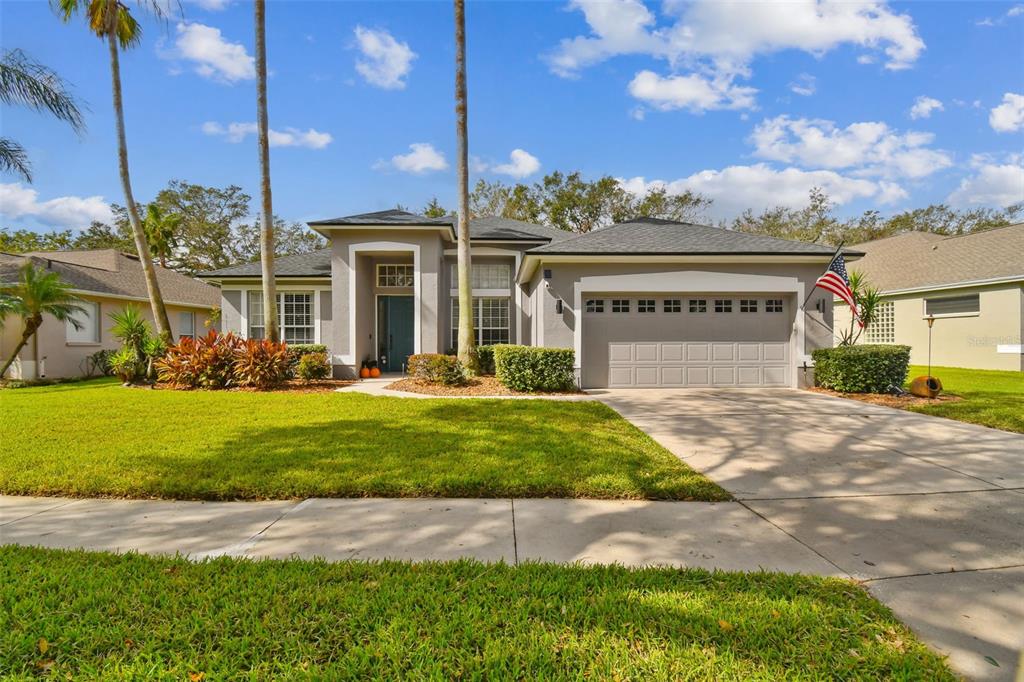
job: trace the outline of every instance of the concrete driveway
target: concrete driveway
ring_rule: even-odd
[[[951,665],[972,679],[1012,679],[1024,644],[1024,436],[798,390],[604,390],[591,392],[688,463],[732,492],[747,508],[809,548],[841,572],[866,582],[868,588],[937,649],[950,655]]]

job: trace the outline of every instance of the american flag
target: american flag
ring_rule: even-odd
[[[864,327],[850,285],[844,259],[841,252],[837,252],[825,273],[816,281],[815,286],[822,288],[835,294],[850,306],[853,316],[860,327]]]

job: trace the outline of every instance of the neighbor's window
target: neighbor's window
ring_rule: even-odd
[[[681,313],[682,307],[681,299],[664,299],[663,310],[666,313]]]
[[[410,287],[414,286],[414,266],[411,264],[377,264],[377,286],[383,288]]]
[[[474,263],[472,266],[471,285],[473,289],[510,289],[511,267],[509,263]],[[452,288],[458,288],[458,275],[457,264],[453,264],[451,271]]]
[[[303,343],[313,343],[315,337],[314,326],[313,303],[314,296],[312,292],[277,292],[278,319],[282,340],[290,344]],[[250,290],[248,300],[248,338],[261,339],[265,337],[264,314],[261,290]]]
[[[714,311],[717,313],[732,313],[732,300],[728,299],[716,299],[714,305]]]
[[[195,337],[195,317],[193,312],[189,311],[179,312],[179,339],[183,337]]]
[[[586,301],[585,306],[585,312],[590,313],[604,313],[604,300],[598,299],[591,299]]]
[[[654,299],[638,299],[637,311],[640,313],[652,313],[656,312],[656,303]]]
[[[478,345],[506,344],[510,342],[510,299],[506,297],[473,297],[473,305],[474,331],[476,335],[476,341]],[[451,297],[451,346],[457,349],[458,341],[459,305],[457,298]]]
[[[977,314],[980,312],[980,298],[979,294],[972,294],[959,296],[925,299],[925,316],[940,315]]]
[[[690,313],[707,313],[707,299],[690,299],[689,301],[688,308]]]
[[[630,313],[630,299],[612,299],[612,313]]]
[[[783,312],[783,299],[767,299],[765,303],[765,311],[769,313],[779,313]]]
[[[878,304],[875,310],[875,316],[871,323],[865,330],[865,340],[867,343],[890,344],[895,342],[894,313],[894,303],[891,301],[886,301]]]
[[[740,313],[758,313],[758,301],[755,299],[740,299]]]
[[[94,344],[100,342],[99,303],[84,301],[77,304],[84,310],[74,313],[73,318],[81,325],[77,329],[70,321],[66,321],[66,342],[71,343],[85,343]]]

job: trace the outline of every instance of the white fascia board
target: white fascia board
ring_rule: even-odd
[[[558,255],[532,254],[527,252],[516,278],[520,284],[529,280],[540,265],[564,263],[663,263],[678,264],[694,263],[698,264],[715,263],[775,263],[788,264],[827,263],[831,261],[831,255],[816,254],[800,255],[682,255],[631,255],[625,254],[611,255]]]

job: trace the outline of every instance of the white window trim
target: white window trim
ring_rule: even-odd
[[[968,293],[942,296],[922,297],[922,313],[921,318],[926,321],[930,316],[936,319],[955,318],[978,317],[981,315],[981,297],[980,292],[976,294]],[[931,315],[927,314],[928,300],[936,301],[944,299],[957,298],[967,298],[965,297],[978,296],[978,310],[974,311],[953,313],[942,313]]]
[[[275,287],[275,293],[278,298],[277,310],[279,317],[279,333],[283,341],[285,336],[284,327],[283,295],[289,293],[298,293],[311,294],[310,304],[311,308],[311,326],[313,330],[313,344],[321,343],[320,339],[319,300],[319,291],[308,287],[295,286],[286,288],[280,287]],[[244,295],[247,317],[245,322],[243,338],[249,339],[250,327],[248,320],[248,298],[254,292],[262,292],[262,288],[249,288]],[[304,328],[308,325],[300,325]]]
[[[473,295],[473,304],[474,329],[477,345],[494,345],[482,343],[482,310],[477,304],[479,299],[488,298],[496,298],[508,301],[508,324],[506,328],[511,342],[512,335],[513,312],[515,308],[514,302],[508,296],[479,296]],[[458,300],[458,296],[453,296],[449,303],[449,318],[448,335],[449,347],[453,348],[457,346],[454,336],[457,332],[458,322],[453,319]],[[500,327],[485,327],[490,330],[503,329]]]
[[[324,344],[321,333],[322,319],[321,321],[320,296],[322,291],[330,291],[330,287],[301,285],[297,284],[291,285],[276,283],[275,291],[312,291],[314,295],[313,307],[314,325],[314,344]],[[261,286],[245,286],[239,287],[225,288],[221,291],[237,291],[241,292],[239,336],[244,339],[248,339],[249,320],[248,299],[250,290],[263,291]],[[231,330],[222,330],[226,332]]]
[[[101,303],[96,301],[83,300],[78,303],[83,307],[90,306],[94,312],[95,316],[95,325],[94,336],[92,340],[72,340],[68,339],[68,335],[74,328],[70,321],[65,321],[65,344],[68,346],[96,346],[101,344],[102,334],[101,324],[102,308]]]
[[[375,280],[375,284],[376,288],[387,289],[406,289],[410,286],[396,285],[382,285],[380,277],[382,267],[392,267],[399,266],[411,268],[414,268],[414,265],[409,263],[376,263]]]

